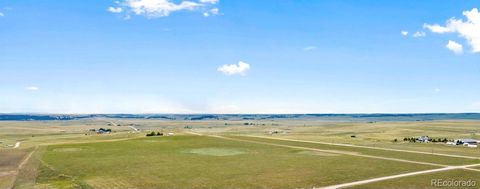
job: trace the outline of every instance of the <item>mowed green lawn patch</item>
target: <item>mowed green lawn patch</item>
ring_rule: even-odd
[[[480,188],[480,176],[479,172],[474,171],[464,170],[459,169],[457,170],[453,170],[447,171],[428,174],[424,174],[412,176],[390,180],[388,180],[361,185],[355,186],[350,188],[367,189],[376,189],[380,188],[399,189],[418,189],[429,188],[433,189],[444,188],[459,189],[463,188],[465,189]],[[469,180],[471,183],[475,182],[475,184],[468,184]],[[461,185],[463,182],[464,186]],[[457,184],[453,183],[456,182]]]
[[[348,152],[354,152],[366,155],[378,156],[383,157],[402,159],[407,160],[423,162],[433,163],[445,165],[466,165],[480,163],[480,159],[471,159],[452,157],[424,154],[413,153],[382,150],[363,148],[354,147],[323,144],[304,142],[281,140],[264,138],[245,136],[228,136],[235,139],[252,141],[257,142],[263,142],[276,144],[289,145],[303,147],[313,148],[325,150],[334,150]]]
[[[43,157],[44,164],[41,169],[37,184],[43,187],[72,188],[183,188],[309,188],[323,186],[421,170],[431,169],[436,167],[344,155],[306,153],[302,150],[221,139],[203,136],[175,136],[171,137],[154,137],[112,142],[59,145],[49,146]]]

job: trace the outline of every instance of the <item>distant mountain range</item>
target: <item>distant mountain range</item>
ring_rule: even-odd
[[[480,120],[480,113],[426,113],[424,114],[77,114],[79,115],[73,114],[0,114],[0,121],[38,121],[61,120],[69,120],[88,119],[101,118],[124,119],[148,119],[171,120],[265,120],[288,119],[304,119],[315,120],[338,121],[364,121],[368,122],[383,121],[418,121],[441,120],[456,120],[460,119],[473,120]]]

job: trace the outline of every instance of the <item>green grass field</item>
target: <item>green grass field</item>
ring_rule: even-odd
[[[226,121],[222,120],[202,121],[178,120],[172,121],[123,119],[115,120],[89,119],[70,121],[54,121],[0,122],[0,141],[4,142],[0,149],[0,188],[194,188],[308,188],[328,186],[451,166],[479,164],[469,168],[474,170],[458,169],[398,178],[365,184],[350,186],[356,188],[432,188],[430,180],[434,178],[469,179],[477,181],[480,169],[480,150],[476,148],[470,148],[429,143],[391,142],[395,138],[411,137],[425,135],[450,138],[476,138],[480,122],[458,120],[444,121],[363,123],[327,122],[312,120],[275,120],[251,121],[253,125],[244,125],[244,121]],[[89,133],[88,129],[101,127],[114,129],[114,133],[101,135]],[[145,133],[152,132],[173,132],[176,136],[145,137]],[[128,126],[133,124],[142,132],[135,132]],[[14,149],[10,146],[21,141],[21,147]],[[432,153],[439,153],[462,157],[451,157]],[[408,150],[420,153],[414,153],[394,150]],[[355,146],[341,146],[348,143]],[[363,148],[358,146],[371,147],[375,148]],[[269,134],[276,130],[277,134]],[[119,124],[125,126],[111,126]],[[380,147],[388,150],[376,149]],[[202,136],[196,136],[199,132]]]
[[[370,149],[351,147],[330,145],[302,142],[275,140],[263,138],[239,136],[233,136],[233,138],[241,139],[249,141],[256,141],[270,143],[289,145],[305,147],[321,149],[337,151],[349,152],[353,152],[366,155],[378,156],[382,157],[395,158],[407,160],[425,162],[446,165],[464,165],[480,163],[480,159],[469,159],[452,157],[436,156],[438,155],[420,154],[410,153],[381,150]]]
[[[172,137],[144,138],[125,141],[67,145],[57,145],[49,146],[43,157],[44,164],[41,169],[38,181],[40,185],[64,188],[79,186],[99,188],[110,188],[114,187],[123,188],[137,187],[143,188],[308,188],[331,185],[341,180],[345,182],[413,171],[434,168],[430,166],[403,163],[344,155],[307,153],[303,150],[298,150],[259,144],[248,143],[201,136],[176,136]]]

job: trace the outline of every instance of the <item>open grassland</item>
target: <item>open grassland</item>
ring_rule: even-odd
[[[13,184],[15,180],[15,175],[6,175],[4,176],[0,176],[0,188],[5,189],[10,188]]]
[[[453,120],[437,121],[392,122],[383,122],[363,123],[311,121],[304,120],[302,121],[283,120],[267,121],[267,122],[247,120],[243,122],[250,122],[256,124],[252,126],[242,126],[241,123],[232,124],[228,127],[214,127],[210,128],[202,127],[194,127],[196,132],[211,134],[250,135],[263,136],[271,136],[281,138],[315,141],[334,143],[351,144],[375,147],[379,147],[427,152],[454,154],[480,157],[480,150],[458,146],[450,146],[443,143],[427,143],[429,144],[403,142],[403,138],[410,137],[429,136],[435,138],[445,138],[449,139],[470,138],[480,140],[480,121]],[[273,131],[277,131],[279,134],[268,134]],[[399,142],[394,142],[395,138]]]
[[[107,138],[124,138],[128,137],[125,132],[131,131],[131,128],[125,127],[112,126],[108,125],[109,122],[105,120],[75,120],[73,121],[4,121],[0,122],[0,140],[3,146],[11,145],[12,146],[17,142],[21,142],[20,148],[27,148],[34,147],[38,145],[44,145],[52,143],[73,142],[97,140],[103,140]],[[89,133],[88,130],[94,128],[92,129],[109,128],[115,131],[112,135],[106,136],[95,135],[94,133]],[[117,133],[122,135],[116,135]]]
[[[437,138],[469,138],[480,139],[480,121],[450,120],[442,121],[386,122],[359,123],[317,120],[298,120],[285,119],[263,120],[159,120],[135,119],[87,119],[66,121],[0,121],[0,188],[89,188],[309,188],[333,185],[424,170],[438,169],[447,166],[469,165],[480,163],[480,149],[429,143],[413,143],[403,142],[403,137],[415,137],[426,135]],[[361,188],[430,188],[430,175],[448,178],[468,178],[477,179],[480,172],[473,170],[456,169],[446,171],[399,178],[355,186]],[[145,134],[152,131],[165,133],[173,132],[176,136],[152,137],[145,137]],[[114,130],[112,134],[96,134],[88,131],[102,127]],[[17,148],[12,147],[18,142],[22,144]],[[480,170],[480,166],[468,168]],[[414,153],[397,150],[406,150],[420,153]],[[396,137],[399,141],[393,142]],[[193,136],[198,134],[206,136]]]
[[[10,171],[16,169],[18,165],[26,154],[27,154],[27,151],[25,150],[5,149],[1,149],[3,150],[0,150],[0,171]]]
[[[401,152],[384,150],[371,149],[354,147],[346,146],[341,146],[315,143],[305,142],[290,141],[284,140],[278,140],[266,138],[253,137],[237,136],[233,136],[231,137],[245,141],[252,141],[265,143],[304,147],[311,148],[326,150],[342,152],[353,152],[359,154],[382,157],[402,159],[406,160],[424,162],[437,164],[444,165],[466,165],[480,163],[480,159],[470,159],[453,157],[449,157],[427,154],[422,154]]]
[[[112,142],[55,145],[49,146],[43,157],[44,162],[38,180],[38,186],[65,188],[74,187],[115,188],[210,188],[308,188],[331,185],[341,181],[346,182],[418,170],[432,169],[432,166],[406,163],[338,154],[306,152],[302,150],[202,136],[175,136],[173,137],[155,137]]]

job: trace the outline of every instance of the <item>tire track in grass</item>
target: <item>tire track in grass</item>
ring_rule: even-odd
[[[320,189],[334,189],[343,188],[360,185],[387,180],[388,180],[405,177],[418,175],[437,172],[453,170],[458,169],[462,169],[471,170],[470,167],[474,167],[480,165],[480,164],[471,164],[473,165],[455,166],[450,166],[442,168],[428,170],[422,171],[413,172],[395,175],[370,179],[359,181],[354,182],[335,185],[333,185],[325,187],[321,187]]]
[[[480,157],[470,156],[457,155],[451,154],[437,153],[425,152],[409,150],[394,149],[390,148],[375,147],[356,145],[351,144],[331,143],[327,142],[311,141],[306,140],[290,139],[281,138],[273,137],[260,136],[248,135],[248,137],[252,137],[268,139],[279,140],[297,142],[301,142],[318,144],[331,145],[336,146],[351,147],[360,148],[371,149],[389,151],[402,152],[413,153],[431,155],[459,158],[472,159],[480,159]]]
[[[405,177],[424,174],[453,170],[459,169],[463,169],[475,171],[480,171],[475,169],[471,168],[472,167],[480,166],[480,164],[476,164],[457,166],[453,166],[431,163],[415,161],[393,158],[389,158],[378,156],[366,155],[355,153],[343,151],[331,150],[324,150],[313,148],[297,146],[271,143],[238,139],[215,135],[204,135],[199,133],[189,132],[192,134],[203,136],[213,137],[228,140],[247,142],[268,145],[289,148],[306,150],[322,152],[354,156],[370,158],[386,160],[408,163],[420,164],[424,165],[437,166],[442,168],[426,170],[400,174],[369,179],[347,183],[322,187],[318,189],[335,189],[348,187],[387,180]],[[265,138],[261,137],[259,138]],[[266,138],[270,137],[265,137]]]
[[[474,167],[480,166],[480,164],[474,164],[458,166],[451,166],[431,163],[415,161],[406,160],[394,158],[389,158],[377,156],[365,155],[352,153],[343,151],[329,150],[322,150],[314,148],[303,147],[288,145],[277,144],[265,142],[253,141],[238,139],[231,138],[222,136],[210,135],[206,135],[198,134],[202,136],[207,136],[219,138],[223,139],[241,141],[262,144],[283,147],[299,149],[315,151],[331,153],[335,153],[339,154],[356,156],[379,159],[395,161],[428,165],[435,166],[439,166],[443,168],[440,168],[413,172],[381,177],[348,183],[341,184],[328,186],[324,187],[320,187],[320,189],[335,189],[348,187],[360,185],[375,182],[405,177],[424,174],[461,169],[476,171],[480,172],[480,170],[471,168]],[[259,137],[262,138],[275,139],[277,138],[265,137]],[[299,140],[292,140],[298,142],[306,142]],[[457,157],[456,155],[448,157]],[[278,140],[283,140],[282,138]]]
[[[365,157],[368,158],[385,160],[401,162],[407,163],[418,164],[434,166],[439,167],[448,167],[448,165],[424,162],[408,160],[396,158],[391,158],[379,156],[367,155],[354,152],[343,151],[337,150],[322,150],[322,149],[306,147],[289,145],[271,143],[267,142],[254,141],[248,140],[238,139],[221,136],[215,135],[204,135],[202,136],[206,136],[218,138],[229,140],[239,141],[246,142],[261,144],[274,146],[305,150],[321,152],[346,155],[361,157]]]

